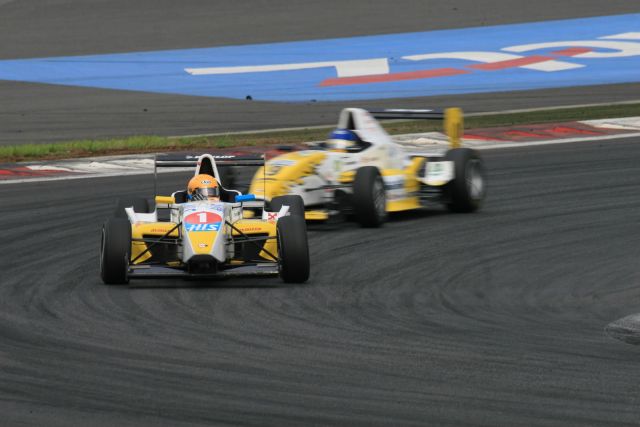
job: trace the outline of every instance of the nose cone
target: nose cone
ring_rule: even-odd
[[[221,229],[223,226],[223,212],[203,211],[197,211],[186,215],[183,219],[183,239],[189,247],[190,251],[186,251],[184,255],[213,255],[219,262],[224,262],[224,253],[215,249],[219,246],[218,241],[222,236]]]
[[[266,200],[270,200],[275,197],[287,194],[290,187],[289,181],[284,180],[280,180],[276,178],[264,178],[256,174],[249,189],[249,193],[254,194],[257,196]]]
[[[192,250],[194,254],[199,255],[210,254],[214,245],[215,241],[218,236],[218,231],[193,231],[189,233],[189,242],[191,246]]]
[[[260,168],[255,174],[251,184],[249,192],[270,201],[274,197],[290,194],[291,188],[296,185],[302,185],[304,178],[316,173],[316,167],[326,158],[326,153],[319,151],[314,151],[308,150],[289,153],[278,156],[268,161],[264,168]]]

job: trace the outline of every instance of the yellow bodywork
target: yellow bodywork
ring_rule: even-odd
[[[285,154],[278,156],[277,160],[269,162],[265,167],[261,167],[255,174],[248,193],[270,200],[275,197],[289,194],[290,186],[293,183],[297,183],[302,184],[302,179],[315,173],[315,169],[326,157],[326,153],[321,151],[313,152],[306,151],[304,152],[294,152]]]
[[[464,131],[464,124],[463,113],[460,108],[447,108],[445,111],[444,130],[449,139],[451,148],[457,148],[461,147],[461,142]]]
[[[403,176],[404,180],[404,191],[409,196],[399,199],[391,200],[387,199],[386,208],[386,212],[396,212],[420,208],[421,206],[419,198],[417,194],[420,185],[418,180],[416,179],[418,171],[424,163],[424,158],[417,157],[412,159],[411,163],[406,169],[402,170],[390,169],[381,171],[383,176]]]
[[[387,212],[395,212],[420,208],[421,206],[417,193],[420,187],[420,183],[416,178],[419,170],[424,164],[426,158],[417,157],[412,159],[410,164],[405,170],[395,169],[390,169],[382,170],[382,177],[403,176],[404,180],[404,190],[408,197],[394,200],[387,200],[386,207]],[[348,184],[354,181],[356,173],[354,170],[344,172],[338,177],[338,181],[342,184]],[[328,216],[325,212],[324,217],[315,213],[311,215],[307,211],[305,218],[314,220],[327,219]]]
[[[305,218],[306,220],[315,221],[321,221],[326,220],[329,218],[329,214],[325,211],[319,210],[308,210],[310,211],[305,211]]]
[[[219,232],[210,230],[208,231],[188,231],[189,241],[194,254],[197,255],[206,255],[210,253],[218,233]]]
[[[147,250],[147,242],[135,241],[137,239],[141,239],[145,236],[153,238],[158,238],[164,236],[176,226],[176,223],[170,222],[157,222],[155,223],[142,223],[132,224],[132,232],[131,259],[135,259],[140,256],[133,264],[140,264],[149,260],[152,256],[150,252],[146,252],[141,256],[139,255]],[[260,219],[243,219],[234,223],[234,226],[243,233],[249,236],[257,234],[268,234],[269,237],[276,237],[276,221],[264,221]],[[214,231],[190,231],[189,238],[194,254],[208,254],[215,239],[218,232]],[[275,256],[278,257],[277,242],[274,238],[265,241],[263,248]],[[274,261],[264,250],[258,255],[268,261]],[[179,238],[179,232],[177,228],[166,237],[175,238]],[[239,232],[235,230],[228,230],[235,237],[240,236]],[[241,261],[235,260],[235,264]]]
[[[172,196],[156,196],[155,199],[156,204],[165,204],[170,205],[175,203],[175,198]]]
[[[175,227],[177,223],[169,222],[159,222],[155,223],[142,223],[132,224],[132,240],[141,239],[145,236],[162,237]],[[135,259],[147,249],[147,245],[145,242],[137,241],[132,241],[131,250],[131,259]],[[151,253],[145,252],[134,264],[139,264],[144,262],[151,258]],[[179,238],[179,232],[177,228],[167,237],[175,238]]]
[[[409,165],[404,171],[393,171],[393,173],[389,173],[389,171],[383,171],[383,176],[388,174],[393,175],[404,175],[404,191],[410,196],[405,198],[396,200],[387,200],[386,208],[387,212],[396,212],[415,209],[422,207],[417,193],[420,187],[420,183],[416,178],[419,170],[424,165],[425,159],[420,157],[414,157]]]
[[[243,219],[234,223],[234,226],[243,233],[249,236],[253,234],[267,234],[271,237],[276,237],[277,233],[275,221],[265,221],[258,219]],[[259,256],[270,261],[274,261],[266,251],[267,251],[277,257],[278,255],[277,246],[277,242],[275,238],[266,240],[263,247],[265,249],[259,253]],[[237,231],[232,229],[232,235],[235,237],[242,235]]]
[[[356,171],[355,170],[352,170],[348,171],[342,172],[338,178],[338,182],[342,184],[347,184],[353,182],[355,178]]]
[[[302,179],[314,173],[317,166],[325,160],[327,154],[321,151],[315,152],[306,151],[302,153],[298,152],[289,153],[279,156],[266,165],[266,169],[260,168],[254,176],[249,192],[269,200],[274,197],[290,194],[291,184],[303,184]],[[418,209],[422,206],[418,193],[420,189],[418,174],[428,160],[424,157],[414,157],[405,169],[385,169],[380,171],[383,177],[403,176],[405,197],[387,200],[386,207],[387,212],[394,212]],[[462,117],[459,111],[453,110],[447,113],[449,127],[448,132],[454,144],[459,140]],[[327,220],[329,216],[325,210],[306,210],[304,219],[312,221],[320,221]],[[355,180],[356,170],[343,171],[336,179],[341,184],[348,185]]]

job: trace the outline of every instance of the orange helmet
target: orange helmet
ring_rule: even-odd
[[[188,192],[190,200],[213,200],[218,201],[220,196],[220,191],[216,180],[213,176],[205,174],[200,174],[193,177],[188,184]]]

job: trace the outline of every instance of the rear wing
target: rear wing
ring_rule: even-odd
[[[386,119],[423,119],[442,120],[445,116],[444,110],[421,109],[385,109],[383,110],[374,110],[369,112],[377,119],[383,120]]]
[[[204,154],[182,153],[178,154],[170,153],[166,154],[156,154],[154,157],[154,191],[157,195],[157,178],[158,168],[195,168],[194,176],[200,174],[206,174],[214,176],[219,183],[224,186],[218,171],[217,165],[232,166],[264,166],[265,162],[265,154]]]
[[[460,147],[461,143],[461,139],[464,132],[463,111],[459,108],[448,108],[444,110],[420,109],[389,109],[369,111],[372,116],[380,120],[394,119],[405,120],[418,120],[422,119],[431,120],[444,120],[444,132],[448,137],[452,148]]]
[[[244,166],[259,166],[263,165],[265,158],[264,154],[244,154],[240,155],[232,154],[218,154],[214,155],[208,154],[177,154],[170,153],[166,154],[156,154],[154,160],[154,168],[171,167],[197,167],[201,157],[205,156],[212,158],[217,165]]]

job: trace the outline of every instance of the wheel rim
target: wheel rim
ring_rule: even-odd
[[[374,183],[373,190],[373,197],[375,210],[378,217],[381,218],[385,216],[386,212],[386,198],[383,184],[381,179],[377,179]]]
[[[469,161],[466,177],[466,183],[469,195],[471,199],[475,200],[479,200],[483,198],[485,187],[484,183],[484,179],[481,168],[480,161],[476,159]]]

